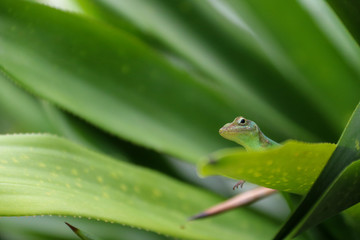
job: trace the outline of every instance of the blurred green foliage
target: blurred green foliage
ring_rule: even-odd
[[[42,143],[57,146],[55,151],[68,153],[70,140],[95,152],[112,156],[127,167],[129,177],[138,170],[157,178],[169,178],[175,189],[167,189],[163,200],[172,201],[171,192],[183,187],[204,193],[183,199],[183,204],[196,203],[195,213],[204,209],[212,202],[222,200],[209,191],[219,192],[231,186],[224,184],[206,189],[193,177],[188,177],[188,171],[205,156],[216,150],[235,145],[218,136],[217,129],[240,114],[255,121],[268,136],[277,141],[289,139],[312,142],[336,142],[360,98],[360,59],[357,2],[330,0],[271,1],[249,0],[242,1],[226,0],[193,1],[189,0],[68,0],[55,3],[61,10],[28,1],[0,0],[0,133],[52,133],[67,139],[61,145],[46,139]],[[117,219],[117,223],[124,223],[177,237],[195,238],[186,233],[199,224],[198,238],[209,239],[205,229],[215,225],[222,231],[212,234],[213,239],[224,239],[228,236],[237,236],[243,239],[269,239],[280,228],[279,221],[266,211],[243,209],[227,215],[195,224],[183,231],[161,224],[153,226],[136,213],[126,220]],[[1,198],[5,205],[7,197],[13,196],[13,207],[0,215],[19,215],[19,203],[25,211],[21,215],[43,214],[40,203],[51,202],[39,188],[37,201],[26,202],[26,197],[14,197],[9,182],[18,183],[20,192],[44,181],[52,188],[57,188],[48,178],[46,169],[28,168],[34,173],[30,181],[12,159],[10,148],[6,143],[13,137],[2,137],[1,149],[5,152],[1,160],[13,163],[10,172],[0,164],[2,175],[0,186]],[[54,230],[54,235],[42,230],[59,219],[54,216],[28,231],[21,219],[0,222],[0,236],[6,239],[23,239],[31,235],[43,239],[71,239]],[[301,237],[309,239],[335,238],[349,229],[334,229],[325,223]],[[166,214],[157,213],[160,202],[137,209],[173,225],[168,215],[177,207],[164,207]],[[82,230],[106,239],[117,238],[106,234],[111,230],[91,227],[103,223],[80,221]],[[357,229],[359,213],[356,206],[346,211],[346,225],[351,229]],[[134,239],[164,238],[144,231],[121,228],[123,232],[131,231]],[[69,198],[63,211],[52,213],[73,216],[82,214],[80,209],[70,209],[73,198]],[[106,156],[88,158],[88,165],[104,164],[104,168],[112,168],[100,160]],[[150,185],[149,179],[133,176],[142,187]],[[107,216],[99,203],[93,214],[100,214],[105,221]],[[24,230],[24,235],[12,236],[8,229]],[[36,165],[40,159],[47,162],[52,159],[36,156],[30,161]],[[62,159],[64,165],[71,165],[73,156]],[[77,200],[89,204],[88,199],[80,194]],[[38,213],[29,210],[35,203],[39,205]],[[142,202],[146,197],[126,196]],[[255,226],[268,229],[263,232],[254,230]],[[19,144],[30,136],[20,135]],[[71,171],[61,177],[71,180]],[[280,204],[268,202],[268,207],[273,208]],[[167,188],[167,182],[163,182],[161,188]],[[139,220],[135,225],[129,219]],[[43,179],[35,178],[40,172]]]

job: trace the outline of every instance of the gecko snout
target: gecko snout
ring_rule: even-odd
[[[230,126],[231,124],[232,123],[228,123],[226,124],[222,127],[219,129],[219,133],[222,137],[225,131],[226,132]]]

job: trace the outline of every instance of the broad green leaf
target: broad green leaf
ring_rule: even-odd
[[[15,85],[11,76],[3,70],[0,70],[0,105],[1,117],[0,121],[5,124],[1,129],[1,133],[26,132],[31,132],[29,133],[40,132],[55,133],[90,148],[104,152],[113,156],[123,156],[126,148],[124,142],[109,136],[85,122],[75,118],[70,115],[65,113],[51,104],[47,102],[37,99],[21,88]],[[140,152],[139,147],[136,152]],[[146,150],[148,155],[149,150]]]
[[[341,21],[327,3],[323,0],[317,0],[313,1],[309,0],[303,0],[299,3],[308,12],[310,16],[319,28],[327,37],[331,43],[342,56],[342,57],[348,66],[353,68],[360,75],[359,65],[360,67],[360,49],[358,45]]]
[[[358,27],[360,24],[360,2],[356,1],[348,0],[326,0],[326,1],[334,10],[341,18],[341,21],[346,25],[347,29],[351,32],[352,36],[356,39],[359,44],[360,42],[360,32]]]
[[[307,218],[299,230],[301,232],[309,228],[318,224],[323,221],[323,220],[335,215],[359,202],[360,202],[360,194],[359,190],[360,186],[360,179],[359,175],[360,171],[360,161],[357,160],[344,169],[344,170],[337,178],[332,184],[327,191],[316,204],[316,205]]]
[[[195,222],[187,222],[187,217],[218,202],[222,199],[199,189],[177,181],[150,170],[133,166],[87,150],[61,138],[45,135],[12,135],[0,137],[0,216],[40,215],[62,215],[86,217],[133,226],[180,238],[201,239],[235,239],[240,237],[244,239],[263,239],[275,232],[277,225],[265,217],[246,209],[241,210],[213,219]]]
[[[209,152],[231,145],[228,141],[219,141],[216,129],[241,111],[260,114],[271,122],[278,122],[277,130],[289,135],[288,129],[292,129],[291,133],[312,139],[311,134],[307,134],[292,123],[278,118],[270,106],[264,109],[257,105],[255,101],[243,108],[239,109],[239,102],[246,103],[251,99],[240,101],[227,93],[229,88],[217,88],[215,83],[196,80],[186,72],[177,68],[162,56],[134,37],[125,32],[106,25],[43,6],[20,1],[0,1],[0,65],[13,74],[18,82],[30,91],[83,118],[95,125],[116,135],[136,143],[195,163],[198,159]]]
[[[75,218],[67,216],[67,218],[55,216],[36,216],[34,217],[4,217],[0,218],[0,229],[2,236],[6,236],[9,239],[43,240],[50,240],[48,239],[57,240],[75,240],[77,239],[71,231],[64,225],[64,221],[68,222],[82,229],[91,231],[102,239],[112,239],[116,240],[129,239],[163,240],[167,240],[171,238],[151,232],[141,230],[127,226],[116,224],[106,223],[102,221],[96,221],[85,218]]]
[[[301,232],[327,218],[358,202],[360,199],[358,192],[359,182],[359,169],[360,149],[360,103],[355,110],[346,127],[338,143],[336,148],[331,157],[308,193],[298,207],[278,233],[275,239],[282,239],[290,234],[292,236]],[[328,211],[330,205],[332,209]]]
[[[348,223],[359,233],[360,233],[360,203],[357,204],[349,208],[344,211],[344,214]]]
[[[88,123],[57,108],[51,104],[47,103],[43,103],[43,107],[47,116],[59,133],[62,136],[76,143],[79,143],[84,146],[96,151],[99,151],[107,155],[137,164],[162,172],[173,177],[180,178],[179,169],[174,169],[167,160],[165,156],[150,149],[144,148],[142,147],[117,138],[106,133]]]
[[[259,185],[284,191],[300,194],[305,194],[311,187],[333,152],[336,146],[335,144],[323,143],[312,144],[294,141],[286,141],[282,146],[262,151],[246,151],[242,148],[238,148],[221,150],[212,154],[207,161],[199,166],[199,173],[205,176],[212,175],[222,175],[236,179],[243,179],[247,181],[255,183]]]
[[[40,101],[32,96],[28,93],[21,89],[16,86],[14,82],[12,82],[10,75],[0,68],[0,99],[1,121],[9,121],[9,127],[0,130],[3,133],[8,133],[16,131],[46,132],[50,132],[55,133],[55,131],[52,127],[45,114],[42,108]]]
[[[310,1],[289,1],[285,0],[275,1],[249,0],[245,1],[224,0],[230,5],[234,12],[238,14],[254,33],[255,39],[273,63],[292,83],[309,97],[329,119],[326,120],[338,127],[345,123],[359,99],[360,85],[358,80],[360,76],[359,55],[359,49],[352,39],[338,35],[344,31],[343,26],[334,24],[332,26],[336,31],[336,36],[330,34],[324,26],[328,26],[325,20],[332,22],[337,22],[336,15],[328,15],[326,19],[321,17],[330,9],[320,7],[316,12],[312,13],[312,7],[308,7]],[[337,41],[340,37],[343,41],[340,48]],[[344,54],[343,48],[351,49]],[[302,121],[305,115],[299,115]],[[354,62],[353,56],[358,59]],[[317,19],[318,15],[322,16]]]
[[[335,136],[328,122],[328,118],[324,117],[308,99],[306,95],[301,93],[280,74],[265,57],[260,47],[254,41],[252,31],[245,26],[239,27],[232,24],[227,14],[218,9],[228,10],[224,3],[219,1],[157,0],[135,0],[131,1],[121,0],[117,1],[109,0],[102,1],[89,1],[100,9],[103,15],[115,15],[119,17],[114,20],[106,18],[103,20],[122,29],[122,24],[118,25],[116,19],[127,21],[136,26],[150,38],[150,43],[157,47],[161,44],[163,52],[187,63],[189,69],[205,76],[202,80],[208,81],[225,91],[227,96],[232,98],[237,105],[237,112],[233,112],[233,117],[241,113],[246,113],[247,117],[258,120],[265,130],[275,136],[279,135],[282,139],[289,134],[279,125],[285,124],[293,137],[304,138],[308,139],[304,130],[300,130],[296,125],[288,123],[292,122],[305,127],[313,134],[324,138]],[[299,111],[310,117],[308,122],[301,121]],[[278,91],[278,85],[286,87],[287,91]],[[271,104],[271,109],[277,109],[270,114],[267,104]],[[273,126],[265,123],[278,122],[279,126]],[[287,107],[292,104],[297,105],[297,109]],[[283,99],[287,100],[285,105]],[[275,90],[278,94],[274,95]]]
[[[3,124],[0,129],[3,133],[24,132],[48,132],[55,133],[68,139],[94,150],[102,152],[115,157],[119,157],[124,160],[136,161],[136,163],[158,169],[169,174],[176,175],[175,172],[170,169],[163,156],[152,151],[132,144],[105,133],[84,121],[64,112],[47,102],[38,100],[22,89],[16,86],[12,81],[10,76],[3,71],[4,75],[0,75],[0,109],[1,113],[0,124]]]
[[[42,105],[45,113],[47,117],[51,122],[55,129],[56,129],[60,136],[64,137],[74,142],[96,151],[100,151],[106,154],[114,157],[118,157],[122,159],[126,159],[123,146],[123,142],[115,138],[110,136],[96,128],[84,121],[75,117],[70,114],[68,114],[50,103],[44,101]]]
[[[28,89],[54,102],[64,108],[84,118],[105,130],[134,142],[193,161],[211,150],[226,145],[226,142],[217,142],[217,134],[209,129],[217,129],[220,123],[225,121],[224,117],[236,107],[224,101],[217,91],[206,85],[197,83],[185,73],[177,70],[145,45],[126,33],[117,31],[104,25],[83,19],[77,16],[43,6],[20,1],[0,1],[0,47],[0,64],[11,73]],[[204,122],[204,118],[212,120]]]
[[[169,163],[164,160],[164,156],[155,152],[119,139],[103,132],[97,128],[84,121],[62,111],[46,101],[41,101],[35,98],[25,91],[15,85],[7,74],[3,71],[4,75],[0,75],[0,103],[1,117],[0,122],[4,122],[1,129],[2,133],[11,133],[15,131],[20,132],[48,132],[55,133],[68,139],[87,147],[114,157],[119,157],[124,160],[129,160],[134,162],[166,173],[173,176],[178,176],[174,169],[169,167]]]

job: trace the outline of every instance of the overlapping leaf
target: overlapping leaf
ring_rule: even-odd
[[[356,231],[360,233],[360,204],[357,204],[353,206],[344,211],[348,224],[353,227]]]
[[[57,240],[71,239],[75,240],[73,233],[68,229],[64,223],[64,221],[68,222],[80,228],[80,229],[89,230],[89,232],[94,233],[102,239],[136,239],[138,238],[150,240],[169,240],[170,237],[168,237],[151,232],[145,231],[139,231],[139,229],[119,224],[110,224],[105,222],[82,218],[76,218],[67,216],[66,218],[54,216],[37,216],[35,217],[4,217],[0,218],[0,228],[2,235],[12,239],[42,240],[46,240],[50,239]]]
[[[326,2],[330,5],[331,5],[335,12],[340,16],[343,23],[345,24],[347,28],[351,33],[355,40],[359,43],[360,43],[360,35],[359,28],[356,26],[359,26],[360,22],[360,4],[358,1],[344,0],[327,0]]]
[[[316,204],[316,205],[307,218],[299,230],[301,232],[320,223],[325,219],[335,215],[343,210],[348,208],[357,203],[360,202],[360,194],[358,190],[360,187],[360,179],[359,175],[360,169],[360,161],[358,160],[349,165],[338,177],[332,184],[327,191]]]
[[[200,81],[182,70],[177,69],[168,61],[139,40],[123,31],[67,13],[25,2],[1,1],[0,24],[1,39],[0,64],[20,83],[29,90],[49,100],[98,126],[107,131],[136,143],[194,162],[203,155],[222,147],[229,146],[228,141],[218,141],[216,129],[241,111],[256,112],[270,121],[275,121],[283,124],[276,131],[290,134],[285,128],[290,129],[298,134],[311,139],[310,135],[274,112],[272,108],[259,100],[253,101],[253,105],[239,108],[239,103],[246,103],[245,98],[241,101],[233,96],[243,96],[239,94],[230,94],[226,92],[234,87],[217,88],[217,84],[207,81]]]
[[[201,239],[233,239],[240,236],[244,239],[259,239],[274,233],[276,225],[264,217],[245,209],[211,220],[187,223],[187,217],[221,200],[217,196],[171,179],[153,171],[129,165],[87,150],[60,138],[44,135],[0,136],[0,215],[5,216],[38,215],[66,215],[87,217],[134,226],[182,238]]]
[[[259,123],[270,135],[278,138],[295,137],[303,139],[316,139],[311,133],[324,139],[332,139],[350,112],[359,92],[359,50],[349,37],[342,37],[344,30],[340,22],[322,5],[323,1],[281,1],[269,3],[262,1],[172,1],[151,0],[117,1],[103,0],[100,5],[109,7],[102,9],[107,22],[114,22],[118,29],[96,22],[21,1],[1,0],[0,5],[0,64],[2,68],[28,90],[87,120],[105,130],[141,145],[194,162],[201,156],[219,148],[229,146],[225,140],[220,140],[215,130],[237,114],[245,114]],[[356,161],[337,175],[329,189],[319,189],[326,193],[317,205],[317,218],[310,217],[305,227],[314,224],[327,216],[324,211],[330,204],[340,203],[330,213],[335,213],[357,201],[357,195],[338,200],[336,193],[356,190]],[[48,129],[47,122],[42,126],[38,124],[46,119],[31,98],[29,106],[31,122],[27,125]],[[325,160],[317,162],[305,157],[308,164],[314,164],[314,171],[308,171],[309,179],[299,185],[298,193],[306,192]],[[233,172],[235,177],[246,174],[256,182],[259,178],[255,172]],[[151,43],[163,45],[159,48],[171,57],[165,57],[150,48]],[[179,59],[185,66],[187,73],[175,62]],[[144,38],[142,43],[128,32]],[[280,188],[286,191],[286,184],[275,183]],[[14,108],[15,118],[24,118]],[[286,180],[287,176],[272,172],[276,175]],[[224,173],[232,169],[224,165]],[[349,19],[356,19],[356,15],[349,15]],[[324,156],[331,151],[324,148]],[[290,173],[301,172],[291,168]],[[319,11],[311,6],[321,6]],[[259,166],[249,164],[256,170]],[[4,94],[13,94],[2,89]],[[177,60],[169,61],[174,55]]]
[[[309,192],[296,210],[291,216],[274,239],[282,239],[290,234],[295,235],[317,224],[323,220],[355,204],[360,201],[360,196],[358,191],[360,183],[359,177],[360,139],[360,103],[355,110],[337,145],[335,150],[331,157]]]
[[[243,179],[267,187],[289,192],[300,194],[304,194],[309,190],[330,157],[335,148],[335,144],[321,143],[315,144],[305,143],[294,141],[288,141],[281,146],[262,151],[246,151],[240,148],[236,149],[221,150],[211,155],[209,159],[204,164],[199,166],[201,174],[205,176],[212,175],[222,175],[236,179]]]
[[[231,7],[226,5],[225,1],[199,1],[177,0],[171,2],[164,0],[136,0],[130,1],[122,0],[118,1],[107,0],[103,1],[89,1],[101,9],[102,15],[116,15],[120,19],[130,22],[136,26],[150,38],[152,43],[156,38],[156,48],[161,42],[162,50],[169,55],[186,63],[189,71],[195,71],[205,76],[203,80],[215,83],[217,87],[223,89],[227,96],[235,102],[238,110],[231,117],[241,113],[252,119],[256,119],[262,125],[264,130],[280,138],[288,136],[282,125],[291,130],[292,135],[303,139],[314,140],[310,135],[333,136],[333,132],[327,118],[323,116],[309,100],[307,94],[303,94],[278,72],[266,58],[261,48],[254,40],[253,30],[239,19],[234,19],[228,15],[234,16]],[[101,19],[120,28],[116,20],[98,17]],[[312,134],[299,129],[296,125],[290,124],[289,120],[310,130]],[[303,122],[299,116],[299,111],[308,116],[309,121]],[[269,127],[268,122],[278,122],[276,126]],[[279,91],[279,86],[285,87],[288,91]],[[296,103],[297,109],[288,107]],[[272,111],[262,100],[271,105]],[[232,22],[241,22],[237,25]],[[287,100],[285,105],[283,99]],[[274,90],[277,94],[273,94]]]
[[[358,81],[360,76],[359,65],[359,49],[352,39],[341,35],[344,30],[342,24],[333,24],[331,33],[326,27],[327,21],[338,23],[335,14],[323,18],[329,11],[326,7],[313,13],[310,4],[317,1],[288,1],[284,0],[272,2],[257,0],[241,1],[225,0],[251,29],[255,33],[256,39],[273,63],[291,82],[309,96],[315,105],[319,105],[319,110],[328,116],[328,121],[339,127],[338,123],[346,122],[358,100],[358,95],[360,88]],[[301,115],[300,119],[304,120],[305,115]],[[317,20],[318,14],[322,19]],[[342,51],[347,48],[346,54]],[[339,45],[338,39],[342,41]]]
[[[4,70],[0,68],[0,101],[1,121],[8,121],[10,126],[6,128],[2,126],[0,131],[3,133],[8,133],[11,131],[27,131],[29,130],[33,132],[55,132],[51,125],[46,116],[41,106],[40,101],[32,96],[28,93],[20,89],[10,80],[10,76]]]
[[[209,86],[193,81],[188,74],[177,70],[139,41],[123,32],[115,31],[109,27],[49,8],[19,1],[1,1],[0,25],[1,39],[0,64],[27,88],[84,118],[96,125],[119,136],[146,146],[194,161],[208,151],[226,145],[215,140],[216,133],[208,130],[218,128],[219,122],[225,121],[224,116],[228,115],[229,110],[234,108]],[[204,122],[204,117],[212,120]]]

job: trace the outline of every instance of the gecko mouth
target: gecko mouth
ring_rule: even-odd
[[[226,125],[221,128],[220,127],[219,133],[221,136],[226,135],[234,135],[239,133],[240,132],[245,132],[253,130],[249,127],[246,127],[238,128],[235,126],[231,126],[230,124],[230,126],[226,124]]]

